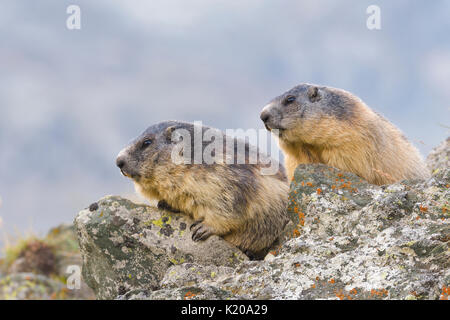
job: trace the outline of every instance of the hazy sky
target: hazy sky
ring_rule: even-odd
[[[64,1],[3,0],[0,5],[0,187],[2,231],[23,230],[30,227],[41,233],[62,222],[71,222],[78,211],[106,194],[133,194],[132,183],[120,175],[114,163],[119,150],[151,124],[168,119],[191,121],[202,120],[204,124],[220,128],[263,128],[259,115],[261,108],[275,96],[302,82],[318,83],[351,91],[398,126],[411,139],[424,155],[450,134],[450,1],[360,1],[267,1],[181,0],[147,1],[128,0]],[[66,8],[71,3],[81,7],[81,30],[68,30]],[[381,8],[381,30],[368,30],[366,8],[374,3]]]

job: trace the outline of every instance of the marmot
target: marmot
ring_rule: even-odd
[[[276,172],[271,175],[263,175],[260,170],[267,166],[268,161],[276,161],[261,153],[256,148],[241,140],[227,136],[221,130],[178,121],[166,121],[151,126],[119,153],[116,162],[122,173],[133,180],[137,191],[147,198],[160,200],[158,205],[187,214],[195,221],[191,227],[193,241],[205,240],[212,234],[220,236],[243,251],[252,258],[262,258],[271,246],[278,238],[288,221],[287,211],[288,183],[284,168],[279,164]],[[206,162],[202,157],[196,164],[194,138],[189,141],[190,151],[174,149],[178,143],[174,135],[177,130],[188,133],[191,138],[195,136],[195,130],[200,131],[200,140],[208,129],[223,139],[223,157],[219,157],[219,149],[210,153],[214,156],[217,151],[219,160],[215,163]],[[233,156],[230,162],[230,152],[226,153],[228,145],[227,141],[232,141]],[[201,154],[207,150],[209,142],[202,141],[200,145]],[[184,157],[188,163],[174,161],[173,154]],[[244,151],[244,163],[236,161]],[[258,157],[254,164],[249,161],[251,155]]]
[[[380,115],[369,108],[361,99],[350,93],[340,89],[310,84],[301,84],[275,98],[264,107],[260,117],[268,130],[278,129],[279,135],[279,144],[285,155],[285,164],[289,180],[293,178],[294,171],[299,164],[310,163],[322,163],[349,172],[355,173],[370,183],[380,185],[393,183],[405,179],[424,179],[430,176],[425,164],[418,151],[396,127]]]

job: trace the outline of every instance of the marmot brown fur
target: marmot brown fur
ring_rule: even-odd
[[[277,239],[288,220],[286,211],[288,194],[288,185],[284,169],[279,163],[277,171],[270,175],[264,175],[259,171],[270,161],[276,161],[264,155],[244,141],[226,136],[219,130],[207,127],[192,124],[176,121],[165,121],[150,127],[119,154],[115,162],[124,175],[134,180],[136,190],[147,198],[160,200],[159,206],[167,207],[189,215],[195,222],[191,227],[193,241],[203,240],[214,234],[222,237],[249,255],[255,258],[263,257],[267,250]],[[199,130],[202,137],[208,129],[223,138],[223,157],[215,163],[209,163],[202,159],[195,164],[194,151],[196,147],[194,143],[195,130]],[[173,138],[176,130],[184,130],[192,137],[189,150],[174,150],[177,143]],[[234,157],[229,162],[230,154],[225,152],[231,138]],[[187,164],[174,161],[173,154],[177,154],[188,160]],[[238,163],[238,152],[245,152],[244,163]],[[201,142],[199,147],[202,155],[209,143]],[[257,160],[252,165],[250,155],[257,155]],[[220,150],[213,150],[212,155]]]
[[[345,171],[354,173],[365,179],[370,183],[379,185],[388,184],[405,179],[424,179],[430,175],[418,151],[393,124],[372,110],[356,96],[344,90],[311,84],[301,84],[274,99],[265,106],[261,114],[261,118],[268,130],[279,129],[279,144],[285,155],[285,165],[287,169],[288,178],[292,180],[295,168],[300,164],[309,163],[322,163]]]

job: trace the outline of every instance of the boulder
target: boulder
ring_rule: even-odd
[[[5,250],[6,258],[0,261],[0,300],[7,299],[95,299],[94,293],[78,275],[82,261],[77,238],[72,225],[62,224],[50,230],[46,236],[41,238],[34,236],[19,238],[14,245],[7,246]],[[72,286],[72,279],[80,285]]]
[[[175,263],[167,263],[172,257],[169,243],[182,239],[179,222],[187,218],[145,206],[138,206],[119,198],[106,198],[91,210],[83,210],[76,219],[85,266],[84,273],[88,283],[94,288],[102,287],[108,294],[100,293],[100,298],[112,297],[117,293],[117,299],[447,299],[450,292],[450,215],[449,211],[450,187],[450,168],[445,164],[448,144],[430,156],[430,168],[435,168],[431,177],[425,181],[404,181],[384,186],[372,185],[355,175],[319,164],[301,165],[297,168],[290,188],[288,213],[293,225],[285,234],[285,241],[277,246],[261,261],[248,261],[217,237],[219,255],[226,260],[206,259],[193,255],[191,259],[177,257]],[[184,250],[192,250],[208,243],[192,243],[188,234],[184,241]],[[171,224],[171,235],[167,237],[163,217],[167,217],[165,224]],[[138,277],[153,285],[137,284],[131,281]],[[145,230],[146,220],[154,232],[149,234]],[[206,256],[212,249],[202,250]],[[159,261],[155,256],[155,252],[160,252]],[[117,290],[122,285],[124,290]]]
[[[68,296],[69,291],[60,280],[52,279],[46,276],[33,273],[14,273],[16,274],[7,275],[0,278],[0,300],[37,300],[60,299],[64,299]]]
[[[264,261],[251,261],[243,262],[233,270],[221,267],[186,264],[171,267],[164,277],[158,290],[152,291],[132,291],[117,298],[122,299],[447,299],[450,285],[450,252],[449,248],[450,232],[448,208],[450,170],[446,169],[444,174],[419,183],[404,182],[382,187],[370,185],[353,175],[320,165],[302,165],[297,168],[291,187],[289,213],[298,217],[297,227],[289,240],[268,255]]]
[[[80,212],[75,219],[75,223],[83,259],[83,277],[86,282],[95,292],[98,299],[111,299],[132,290],[142,289],[147,290],[155,290],[160,288],[160,283],[170,266],[186,263],[196,263],[200,265],[209,265],[234,267],[243,261],[248,259],[241,251],[217,236],[213,236],[203,242],[192,242],[189,228],[193,221],[185,215],[163,210],[147,205],[136,204],[120,197],[108,196],[93,204],[88,208]]]
[[[436,171],[441,169],[450,168],[450,137],[449,137],[444,141],[437,147],[433,149],[430,153],[427,158],[427,165],[431,172],[436,173]]]

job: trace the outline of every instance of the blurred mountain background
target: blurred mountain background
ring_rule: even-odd
[[[208,0],[121,1],[105,0],[42,1],[4,0],[0,5],[0,234],[31,229],[39,234],[62,222],[71,222],[78,211],[106,194],[129,195],[134,193],[132,182],[123,177],[115,166],[115,157],[122,148],[148,126],[162,120],[171,119],[191,121],[202,120],[204,124],[224,129],[264,128],[259,117],[260,109],[271,99],[301,82],[311,82],[345,89],[357,95],[403,130],[424,155],[448,136],[450,123],[450,2],[445,0],[351,1],[323,0],[316,1]],[[381,7],[381,30],[368,30],[366,8],[373,3]],[[81,7],[81,30],[68,30],[66,9],[71,3]]]

